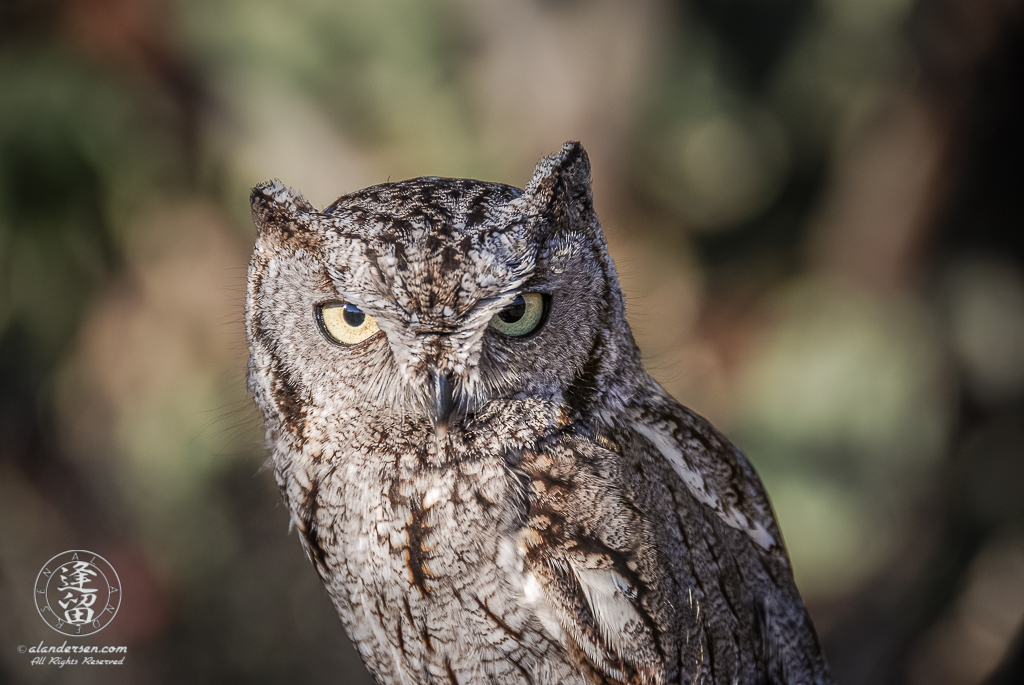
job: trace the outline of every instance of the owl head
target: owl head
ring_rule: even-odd
[[[448,178],[421,178],[373,186],[342,197],[319,212],[298,193],[273,180],[255,187],[250,198],[259,235],[249,269],[246,322],[250,347],[249,386],[267,415],[271,433],[301,444],[309,417],[354,409],[444,434],[488,402],[537,399],[580,415],[603,397],[617,370],[640,362],[625,319],[622,295],[592,203],[589,157],[579,143],[566,143],[559,154],[542,159],[525,190],[501,184]]]

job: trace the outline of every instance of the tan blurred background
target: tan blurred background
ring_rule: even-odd
[[[840,684],[971,685],[1006,667],[992,682],[1024,683],[1024,153],[1024,6],[1015,0],[397,0],[5,0],[0,6],[0,681],[15,683],[356,683],[368,680],[293,533],[264,462],[260,421],[244,391],[243,297],[246,261],[254,238],[247,190],[277,176],[319,206],[362,186],[419,175],[467,176],[524,186],[538,157],[581,139],[592,157],[596,200],[648,367],[676,397],[712,420],[748,453],[772,497],[801,587]],[[107,630],[79,643],[130,645],[123,668],[32,667],[16,645],[62,641],[37,616],[31,595],[36,572],[53,555],[74,547],[94,550],[113,562],[125,586],[122,608]]]

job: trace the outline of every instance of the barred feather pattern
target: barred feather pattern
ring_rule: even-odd
[[[627,323],[624,301],[592,202],[589,159],[579,143],[567,143],[559,153],[543,159],[525,189],[473,180],[421,178],[360,189],[319,210],[277,180],[256,186],[250,200],[259,235],[249,269],[246,322],[250,351],[248,386],[264,415],[273,471],[303,545],[371,674],[382,684],[705,683],[827,684],[832,682],[801,598],[766,494],[747,459],[707,422],[675,401],[647,374]],[[317,325],[316,310],[328,302],[344,302],[375,318],[381,331],[356,345],[337,345]],[[489,324],[522,293],[542,293],[547,304],[543,322],[530,335],[506,336]],[[438,427],[438,377],[451,378],[452,410]]]

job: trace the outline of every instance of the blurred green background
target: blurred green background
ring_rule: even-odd
[[[331,2],[327,0],[5,0],[0,6],[0,681],[16,683],[354,683],[368,680],[288,522],[265,462],[259,418],[244,390],[243,299],[246,261],[254,239],[247,190],[276,176],[320,206],[365,185],[420,175],[464,176],[524,185],[539,157],[579,138],[591,154],[597,204],[648,367],[676,397],[712,420],[748,453],[772,496],[801,588],[840,683],[974,684],[1006,662],[1002,682],[1024,682],[1024,205],[1024,7],[1016,0],[468,0]],[[124,586],[124,604],[108,629],[81,643],[130,645],[123,668],[32,667],[16,645],[62,641],[37,616],[31,593],[38,568],[53,555],[74,547],[94,550],[114,563]]]

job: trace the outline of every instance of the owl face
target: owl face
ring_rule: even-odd
[[[567,145],[561,155],[543,160],[525,191],[504,185],[443,178],[421,178],[371,187],[343,197],[321,212],[278,182],[264,183],[252,191],[253,215],[260,232],[250,269],[246,321],[251,346],[250,387],[264,407],[276,408],[278,433],[290,432],[301,442],[306,420],[314,414],[373,408],[373,415],[414,423],[443,435],[486,403],[526,398],[547,399],[560,404],[593,390],[579,385],[580,378],[591,377],[608,330],[626,322],[617,320],[621,296],[590,201],[589,164],[579,144]]]

